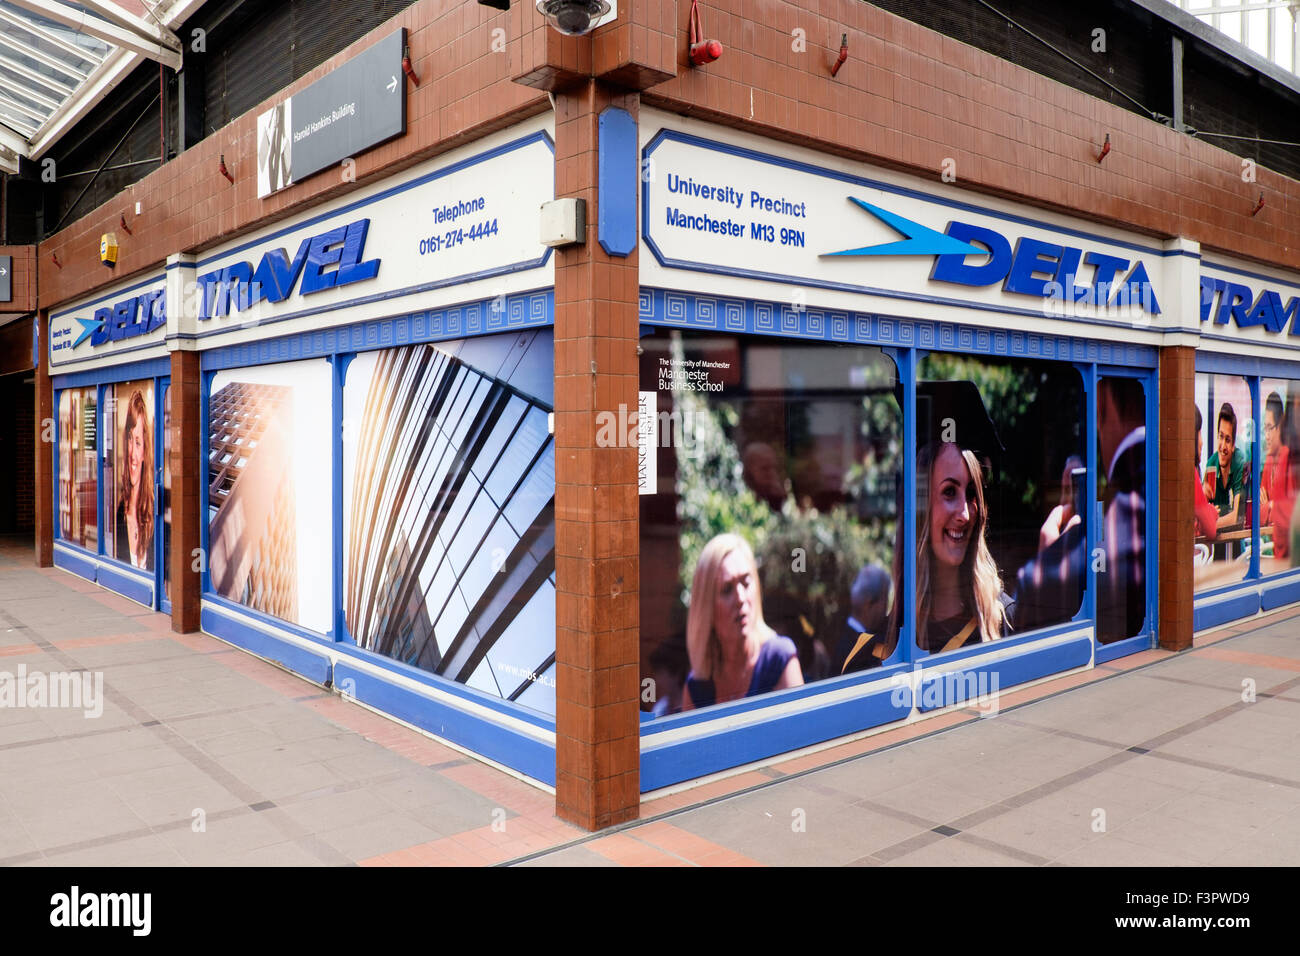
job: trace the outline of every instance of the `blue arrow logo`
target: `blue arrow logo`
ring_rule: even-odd
[[[848,197],[850,201],[890,226],[905,238],[897,241],[827,253],[822,256],[937,255],[989,255],[988,250],[961,241],[854,197]]]
[[[94,319],[89,320],[80,318],[74,320],[82,326],[82,331],[73,343],[72,348],[74,349],[89,337],[101,329],[104,325],[104,320]]]

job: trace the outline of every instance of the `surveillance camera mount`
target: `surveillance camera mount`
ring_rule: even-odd
[[[610,12],[611,8],[608,0],[537,0],[537,9],[556,30],[565,35],[572,36],[580,36],[590,32],[596,22]]]

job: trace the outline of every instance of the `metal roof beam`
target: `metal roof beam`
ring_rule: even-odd
[[[159,41],[95,16],[54,0],[8,0],[14,5],[33,12],[120,48],[134,52],[159,62],[173,70],[180,70],[182,63],[182,57],[179,47],[179,42],[172,33],[170,38],[176,42],[176,49]]]
[[[153,19],[138,17],[114,3],[103,0],[80,0],[81,4],[111,21],[136,34],[177,52],[182,52],[182,44],[178,36],[160,22],[146,4],[142,4]]]
[[[36,135],[32,137],[27,155],[33,159],[37,159],[54,145],[57,140],[109,94],[117,83],[140,61],[138,55],[122,49],[115,49],[81,86],[76,95],[68,98],[49,118]]]
[[[4,125],[0,123],[0,150],[6,150],[24,156],[29,155],[29,145],[26,138]]]

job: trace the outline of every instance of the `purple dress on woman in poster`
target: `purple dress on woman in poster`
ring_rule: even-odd
[[[785,636],[775,635],[762,645],[753,672],[745,697],[749,697],[767,693],[775,688],[791,659],[798,654],[794,641]],[[697,708],[716,704],[716,691],[712,680],[698,680],[692,671],[687,678],[687,685],[693,705]]]

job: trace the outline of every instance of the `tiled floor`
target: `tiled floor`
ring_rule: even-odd
[[[664,865],[1297,865],[1300,857],[1300,615],[1289,611],[1207,635],[1189,654],[1146,652],[1076,676],[1005,694],[995,718],[964,711],[645,801],[641,821],[603,834],[589,835],[554,818],[552,796],[211,638],[171,634],[168,620],[61,571],[35,569],[27,545],[0,540],[0,672],[100,671],[104,674],[102,715],[89,718],[76,709],[0,708],[0,864],[15,865]]]

